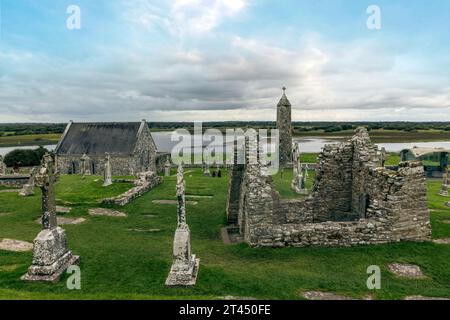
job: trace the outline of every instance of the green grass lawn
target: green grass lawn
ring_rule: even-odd
[[[300,195],[295,192],[291,187],[292,180],[293,176],[293,169],[287,169],[282,171],[278,172],[278,174],[273,176],[273,180],[275,188],[278,192],[282,198],[293,199],[308,196],[306,195]],[[306,181],[306,187],[310,192],[313,186],[315,175],[315,171],[309,171],[309,175]]]
[[[164,183],[120,210],[128,213],[128,218],[90,217],[86,210],[99,205],[95,203],[102,198],[121,193],[130,186],[126,184],[119,184],[103,189],[99,177],[89,177],[83,180],[76,176],[62,176],[57,187],[58,204],[70,202],[73,210],[67,217],[85,217],[87,221],[78,225],[65,226],[71,250],[81,256],[81,273],[82,290],[69,291],[66,287],[64,277],[58,284],[29,283],[19,280],[31,263],[32,254],[0,251],[0,298],[7,299],[156,299],[215,298],[228,295],[254,297],[264,299],[300,299],[300,292],[304,290],[319,290],[336,292],[358,298],[370,294],[379,299],[401,299],[407,295],[416,295],[450,297],[450,246],[430,243],[400,243],[385,245],[348,248],[316,248],[252,249],[245,244],[226,245],[220,240],[219,232],[226,222],[225,212],[228,183],[226,173],[222,179],[204,177],[199,170],[186,169],[187,195],[212,195],[212,198],[197,198],[198,206],[187,205],[187,218],[191,231],[193,252],[200,258],[200,269],[197,284],[194,288],[165,288],[164,283],[172,262],[172,244],[176,223],[176,206],[153,204],[152,199],[175,199],[175,177],[166,178]],[[9,238],[32,241],[41,229],[35,221],[41,215],[39,191],[34,197],[24,198],[14,193],[0,193],[0,212],[12,213],[8,215],[0,215],[0,238]],[[429,185],[432,214],[433,237],[450,237],[450,226],[442,222],[450,219],[450,209],[443,205],[446,199],[437,196],[440,181],[430,181]],[[427,276],[427,280],[404,280],[391,275],[386,269],[386,264],[392,262],[405,262],[420,265]],[[382,290],[370,292],[366,287],[366,268],[371,265],[379,265],[382,270]],[[132,228],[147,229],[160,229],[160,232],[134,232],[127,230]]]

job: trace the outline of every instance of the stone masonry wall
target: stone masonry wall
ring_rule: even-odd
[[[238,223],[241,233],[249,244],[256,247],[309,246],[347,246],[385,243],[399,241],[430,241],[431,233],[426,194],[426,180],[423,168],[420,162],[412,162],[402,163],[398,171],[391,171],[378,165],[379,159],[377,149],[371,142],[365,129],[358,129],[356,136],[348,143],[325,147],[319,159],[315,184],[312,194],[308,198],[289,200],[281,199],[275,190],[270,176],[265,176],[263,168],[258,162],[246,165],[242,179]],[[248,149],[254,148],[252,141],[248,141]]]
[[[111,160],[112,176],[118,176],[135,175],[141,172],[152,171],[156,171],[156,157],[157,159],[156,147],[154,143],[148,126],[144,126],[142,132],[139,132],[135,148],[133,153],[128,155],[124,154],[110,154]],[[78,155],[57,155],[57,169],[63,174],[79,174],[81,170],[81,160],[82,154]],[[88,155],[91,160],[91,172],[97,175],[103,175],[105,162],[105,155]]]
[[[122,176],[133,175],[137,173],[135,165],[137,161],[133,155],[117,155],[111,154],[111,160],[112,176]],[[61,156],[57,156],[57,168],[61,174],[79,174],[81,171],[81,160],[82,155],[77,155],[63,156],[59,155]],[[101,156],[90,156],[91,161],[94,165],[94,175],[103,175],[105,162],[105,156],[103,155]],[[75,171],[73,171],[73,162],[75,165]]]

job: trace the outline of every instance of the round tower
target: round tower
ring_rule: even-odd
[[[292,126],[291,105],[285,93],[286,89],[287,88],[283,87],[283,94],[277,106],[277,128],[279,131],[279,154],[280,166],[284,166],[289,163],[292,159]]]

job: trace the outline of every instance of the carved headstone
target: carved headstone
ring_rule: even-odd
[[[81,173],[83,177],[91,175],[91,171],[90,168],[91,162],[90,157],[85,154],[83,154],[80,160],[81,160]]]
[[[209,165],[209,160],[208,149],[205,149],[204,154],[204,170],[203,175],[206,176],[211,176]]]
[[[191,253],[190,231],[186,221],[185,200],[185,187],[184,174],[182,166],[181,164],[178,169],[177,178],[176,193],[178,202],[177,207],[178,225],[175,234],[173,248],[173,261],[170,272],[166,280],[166,286],[192,286],[196,283],[199,266],[199,259]]]
[[[448,189],[448,172],[446,171],[443,176],[443,180],[439,194],[441,196],[447,197],[449,196]]]
[[[171,163],[169,159],[167,159],[165,163],[164,170],[165,168],[165,176],[168,177],[171,175]]]
[[[33,256],[32,264],[29,268],[27,274],[23,275],[21,280],[34,281],[42,281],[53,282],[58,281],[62,273],[71,265],[79,263],[79,257],[72,254],[67,245],[67,238],[64,229],[57,226],[54,186],[58,176],[58,173],[54,171],[54,162],[50,155],[46,154],[43,158],[40,170],[36,175],[35,180],[36,185],[41,188],[42,194],[42,211],[43,209],[42,224],[43,229],[37,236],[34,241]]]
[[[30,171],[30,177],[28,183],[23,186],[19,194],[22,196],[29,196],[34,195],[35,187],[35,176],[37,172],[37,168],[35,167],[33,167]]]
[[[112,185],[112,173],[111,166],[110,157],[109,153],[106,153],[105,159],[104,176],[104,181],[103,185],[104,187]]]

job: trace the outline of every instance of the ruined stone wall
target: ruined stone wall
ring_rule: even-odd
[[[110,154],[111,158],[111,167],[113,176],[120,176],[135,175],[141,172],[152,171],[156,171],[156,157],[157,159],[156,147],[153,140],[148,126],[144,126],[142,130],[138,134],[135,148],[132,154]],[[74,155],[57,155],[56,165],[61,174],[79,174],[81,171],[81,160],[82,154]],[[91,172],[96,175],[104,175],[105,155],[89,155]]]
[[[134,159],[134,169],[134,173],[151,171],[156,172],[157,170],[156,166],[157,152],[156,146],[151,135],[151,132],[146,124],[138,134],[138,138],[136,144],[133,154],[134,154],[133,161]]]
[[[427,241],[431,239],[431,232],[428,209],[426,205],[426,186],[423,168],[420,163],[403,163],[400,172],[393,172],[383,168],[366,169],[371,179],[367,187],[367,191],[372,198],[368,209],[367,218],[347,222],[331,221],[319,223],[311,223],[306,219],[295,223],[275,224],[265,222],[251,226],[251,232],[254,236],[249,238],[249,244],[258,247],[277,247],[292,246],[296,247],[317,246],[350,246],[386,243],[400,241]]]
[[[399,241],[430,241],[431,233],[426,194],[426,180],[423,167],[420,162],[412,162],[402,163],[398,171],[393,171],[379,166],[380,161],[377,148],[371,143],[365,130],[358,130],[356,136],[349,142],[334,146],[326,146],[319,159],[315,184],[312,194],[308,198],[289,200],[281,199],[274,189],[271,177],[263,174],[263,166],[257,162],[245,165],[240,191],[238,221],[241,234],[250,245],[258,247],[303,246],[348,246],[385,243]],[[248,141],[248,149],[255,148],[252,142]]]
[[[111,160],[112,175],[117,176],[122,176],[133,175],[137,173],[136,162],[136,158],[132,155],[117,155],[111,154]],[[81,170],[81,160],[82,155],[68,155],[70,156],[62,155],[64,156],[59,155],[57,158],[57,168],[61,174],[80,174]],[[105,156],[91,156],[91,172],[92,170],[92,162],[94,165],[94,175],[103,175],[104,171],[105,160]],[[75,164],[75,171],[73,171],[73,164]]]
[[[332,220],[343,220],[351,210],[352,184],[352,174],[353,146],[349,142],[336,145],[326,145],[323,150],[318,159],[319,163],[316,169],[316,178],[312,192],[312,203],[315,222],[322,222]]]
[[[27,175],[2,175],[4,176],[0,176],[0,186],[10,187],[17,188],[21,187],[26,184],[27,184],[31,176]]]

